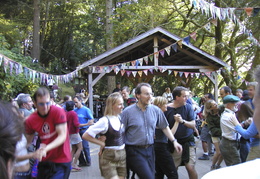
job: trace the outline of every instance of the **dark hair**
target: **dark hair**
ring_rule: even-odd
[[[73,100],[74,99],[77,98],[78,100],[82,102],[84,100],[79,96],[74,96]]]
[[[66,110],[69,111],[73,110],[74,109],[74,105],[75,105],[74,101],[68,101],[64,104],[66,104]]]
[[[244,101],[246,101],[250,99],[249,95],[248,94],[248,90],[244,90],[242,96],[241,100],[242,99]]]
[[[64,102],[69,100],[71,97],[70,95],[65,95],[63,99],[64,101]]]
[[[182,86],[178,86],[174,88],[172,92],[173,99],[175,100],[177,95],[179,98],[181,96],[181,92],[184,91],[190,91],[188,89]]]
[[[16,107],[15,107],[9,103],[4,104],[3,102],[0,102],[0,167],[0,178],[3,179],[11,178],[8,173],[8,162],[9,162],[13,163],[15,159],[15,151],[17,142],[21,139],[24,128],[23,127],[23,120],[19,114],[19,113]]]
[[[121,91],[126,90],[129,94],[130,92],[130,88],[128,86],[124,86],[121,90]]]
[[[204,95],[208,95],[208,98],[214,100],[214,97],[212,93],[207,93]]]
[[[50,97],[50,93],[48,89],[44,87],[40,87],[40,89],[39,87],[35,93],[34,92],[33,99],[36,103],[37,102],[37,98],[40,97],[46,96]]]
[[[151,85],[147,83],[139,83],[135,89],[135,94],[141,94],[141,87],[145,86],[151,88]]]
[[[220,89],[223,89],[226,94],[228,94],[226,93],[232,94],[232,91],[230,87],[226,86],[225,86]]]

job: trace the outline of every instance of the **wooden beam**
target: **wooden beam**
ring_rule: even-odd
[[[218,69],[218,67],[207,61],[201,58],[194,54],[183,48],[180,48],[178,45],[178,50],[181,51],[191,57],[209,66],[212,66],[212,68]]]
[[[100,59],[94,60],[94,59],[90,61],[88,65],[88,62],[85,62],[84,65],[85,67],[94,63],[96,64],[96,66],[103,64],[111,60],[112,59],[117,57],[128,52],[130,51],[128,50],[133,50],[132,46],[138,47],[138,46],[147,42],[153,39],[153,36],[152,36],[150,37],[149,37],[145,39],[143,39],[139,41],[134,44],[129,44],[129,46],[127,46],[123,49],[119,50],[121,51],[116,51],[116,52],[112,54],[108,53],[110,52],[110,50],[106,52],[101,55]],[[103,60],[100,60],[101,59]]]

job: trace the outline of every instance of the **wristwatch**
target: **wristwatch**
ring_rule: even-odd
[[[172,140],[172,144],[173,143],[178,140],[176,138]]]
[[[181,124],[185,124],[186,121],[184,119],[181,123]]]

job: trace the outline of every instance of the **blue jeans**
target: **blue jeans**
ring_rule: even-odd
[[[240,143],[240,155],[241,161],[242,163],[246,161],[248,155],[250,150],[250,145],[249,141],[245,140],[241,140]]]
[[[40,162],[38,166],[38,172],[37,179],[68,179],[70,174],[71,168],[71,162],[67,163],[62,163],[44,162]]]
[[[14,175],[14,179],[31,179],[31,170],[27,171],[29,172],[16,172]]]
[[[154,144],[155,156],[155,170],[156,170],[155,174],[155,178],[158,179],[163,179],[164,177],[164,175],[166,175],[168,179],[178,179],[178,173],[176,168],[172,157],[170,152],[168,148],[168,143],[159,143],[155,142]]]
[[[82,151],[79,158],[79,163],[82,164],[91,164],[90,149],[88,141],[87,141],[83,139],[82,140],[83,149]],[[81,137],[82,137],[82,136],[85,132],[88,129],[81,129],[79,133]]]
[[[131,170],[137,174],[140,179],[154,179],[155,177],[155,157],[153,145],[152,145],[149,147],[145,148],[141,148],[129,145],[126,145],[126,157],[127,165]]]

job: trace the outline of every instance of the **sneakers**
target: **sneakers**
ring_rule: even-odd
[[[212,165],[210,171],[211,169],[211,171],[216,169],[216,166],[214,165]]]
[[[200,160],[209,160],[209,156],[205,154],[202,154],[204,155],[198,158]]]
[[[85,163],[81,164],[81,163],[77,165],[80,167],[91,166],[91,163]]]
[[[209,156],[214,156],[214,152],[209,152]]]
[[[214,168],[218,169],[221,168],[221,167],[222,166],[218,165]]]

